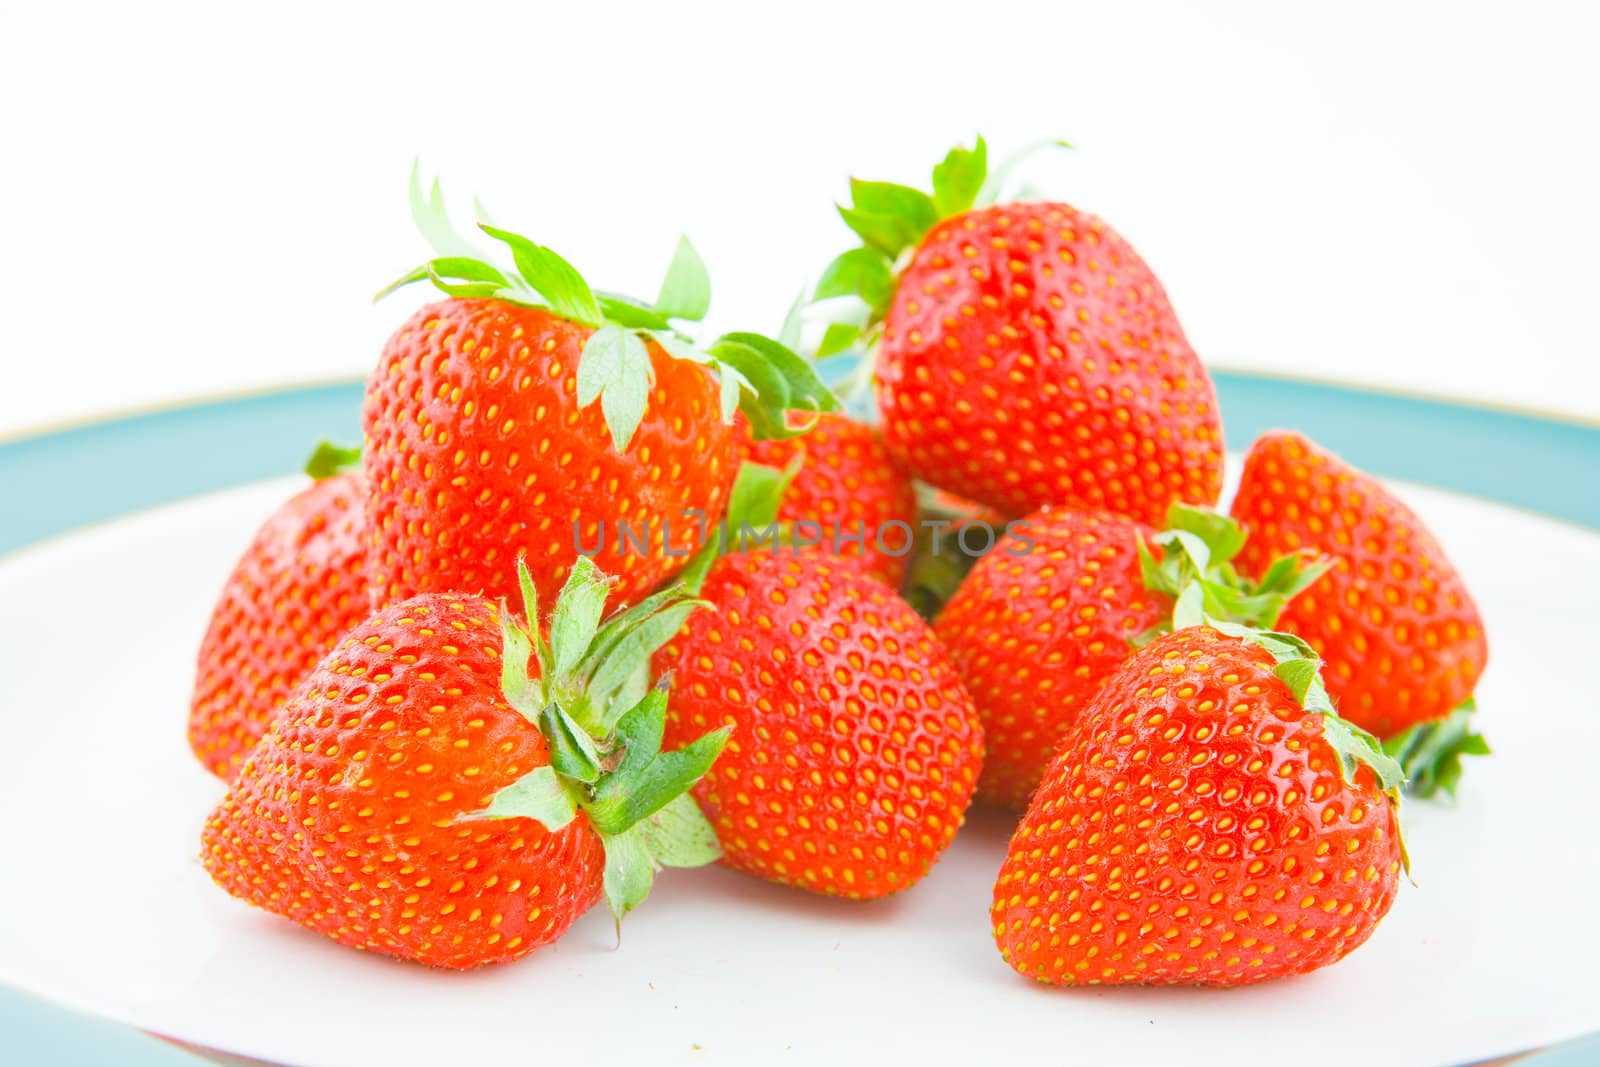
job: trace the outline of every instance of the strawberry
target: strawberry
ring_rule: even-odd
[[[1460,755],[1486,751],[1482,738],[1462,728],[1466,713],[1447,719],[1471,695],[1488,657],[1483,621],[1463,580],[1424,523],[1381,483],[1298,434],[1280,431],[1263,435],[1251,446],[1231,513],[1251,531],[1239,564],[1247,571],[1261,568],[1271,554],[1309,549],[1332,557],[1334,567],[1284,612],[1280,625],[1308,640],[1327,661],[1327,686],[1342,715],[1383,738],[1393,738],[1411,728],[1440,729],[1451,736],[1424,741],[1413,734],[1398,743],[1414,754],[1428,748],[1430,758],[1413,761],[1411,773],[1433,788],[1432,769],[1443,759],[1447,786],[1453,789]]]
[[[748,433],[747,423],[739,419],[739,459],[781,469],[798,458],[802,462],[783,497],[776,519],[793,523],[797,539],[817,542],[826,551],[864,560],[872,574],[894,588],[899,586],[916,532],[917,502],[914,484],[893,465],[876,429],[842,415],[824,415],[801,437],[755,441]]]
[[[823,894],[868,900],[906,889],[923,877],[960,828],[979,774],[984,743],[976,713],[928,626],[892,590],[857,567],[816,552],[725,555],[711,564],[697,595],[711,606],[693,615],[662,652],[678,697],[669,712],[666,737],[670,743],[720,726],[732,731],[718,765],[693,791],[722,844],[724,863],[750,874]]]
[[[1366,940],[1392,904],[1404,860],[1395,809],[1399,770],[1370,736],[1336,716],[1320,684],[1314,652],[1297,638],[1224,625],[1186,626],[1159,638],[1116,668],[1070,730],[1012,839],[995,888],[991,920],[1003,957],[1022,975],[1052,984],[1171,983],[1230,986],[1309,971],[1339,960]]]
[[[685,791],[714,760],[727,735],[712,731],[677,751],[659,752],[667,697],[659,687],[640,692],[648,658],[694,606],[672,591],[601,623],[608,584],[587,560],[577,561],[547,626],[529,629],[485,598],[453,593],[422,594],[379,611],[347,634],[287,701],[203,830],[202,860],[214,880],[228,892],[350,946],[459,970],[517,958],[555,939],[603,896],[619,918],[643,898],[659,865],[693,866],[716,858],[715,837]],[[538,620],[537,600],[528,570],[519,567],[526,618]]]
[[[729,334],[702,350],[673,324],[701,319],[709,303],[709,282],[697,253],[683,240],[653,306],[594,290],[563,258],[526,238],[485,224],[482,231],[508,247],[513,266],[499,267],[481,256],[450,230],[437,185],[427,198],[413,181],[416,220],[440,254],[389,288],[427,279],[450,298],[419,311],[391,337],[368,383],[364,416],[370,489],[367,510],[377,602],[386,604],[422,591],[456,590],[500,597],[514,592],[513,560],[523,553],[539,585],[559,583],[581,553],[617,578],[617,600],[630,603],[678,570],[724,507],[735,468],[731,416],[741,409],[759,437],[784,436],[786,409],[831,410],[838,404],[804,361],[777,343],[754,334]]]
[[[1108,674],[1132,654],[1131,641],[1171,614],[1171,598],[1145,589],[1137,546],[1155,535],[1153,527],[1103,511],[1048,507],[1023,521],[978,562],[937,619],[935,629],[983,718],[987,748],[979,798],[1013,808],[1025,805],[1068,726]]]
[[[1213,385],[1188,342],[1161,284],[1132,247],[1103,221],[1063,202],[976,205],[985,186],[986,149],[981,137],[973,150],[954,149],[934,171],[931,195],[895,183],[852,181],[852,204],[839,211],[864,244],[833,261],[817,285],[817,299],[856,295],[869,309],[863,341],[876,348],[875,371],[884,439],[895,460],[916,477],[1016,517],[1050,503],[1102,508],[1154,525],[1176,500],[1209,506],[1219,497],[1222,466],[1222,433]],[[823,354],[858,340],[853,327],[842,325],[820,350]]]
[[[316,481],[290,499],[261,526],[227,578],[199,651],[188,728],[190,746],[203,764],[218,777],[231,778],[265,731],[273,712],[339,638],[368,613],[365,529],[362,509],[367,487],[358,467],[347,469],[357,455],[323,444],[306,467]]]
[[[1064,735],[1110,673],[1130,657],[1136,645],[1170,624],[1175,594],[1191,577],[1203,575],[1211,611],[1230,620],[1269,626],[1284,603],[1316,575],[1291,556],[1262,584],[1243,583],[1226,565],[1242,541],[1242,531],[1223,516],[1175,504],[1167,516],[1170,529],[1162,534],[1142,523],[1100,510],[1048,507],[1012,524],[995,548],[978,561],[936,621],[936,631],[983,718],[987,749],[979,797],[987,802],[1019,808],[1026,804]],[[1162,552],[1163,545],[1179,549],[1169,557]]]

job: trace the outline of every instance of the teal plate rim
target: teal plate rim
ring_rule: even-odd
[[[362,380],[350,379],[180,404],[0,441],[0,557],[75,530],[188,497],[296,472],[317,440],[359,441]],[[1600,532],[1600,491],[1584,492],[1581,487],[1600,487],[1600,424],[1361,387],[1237,371],[1213,370],[1225,427],[1235,448],[1273,427],[1295,427],[1357,465],[1381,475],[1461,492]],[[24,992],[0,987],[0,1031],[9,1062],[65,1064],[117,1062],[132,1067],[177,1067],[199,1063],[190,1053],[135,1030],[52,1006]],[[1518,1061],[1544,1067],[1600,1061],[1600,1036],[1595,1034]]]
[[[358,441],[362,383],[353,379],[172,406],[0,442],[0,495],[6,518],[0,526],[0,555],[85,526],[183,498],[297,471],[317,439]],[[1228,440],[1238,445],[1273,427],[1296,427],[1359,466],[1379,474],[1467,493],[1600,531],[1600,492],[1583,493],[1575,487],[1600,485],[1600,425],[1407,394],[1233,371],[1214,372]]]

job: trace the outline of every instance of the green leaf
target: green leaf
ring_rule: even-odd
[[[1204,612],[1204,594],[1199,582],[1192,582],[1182,590],[1176,599],[1172,617],[1172,629],[1177,630],[1204,625],[1208,622]]]
[[[1408,780],[1407,791],[1416,797],[1427,798],[1443,793],[1454,799],[1463,769],[1462,757],[1492,754],[1486,738],[1474,730],[1476,703],[1471,697],[1442,718],[1418,723],[1383,741],[1384,750],[1399,763]]]
[[[959,146],[952,148],[943,161],[934,167],[932,179],[933,199],[941,218],[968,211],[973,205],[985,181],[987,170],[987,150],[985,142],[981,135],[976,138],[974,147],[970,150]]]
[[[775,522],[785,493],[803,463],[804,455],[796,455],[785,468],[780,469],[748,461],[744,462],[737,473],[731,491],[725,520],[730,529],[736,530],[745,525],[760,528]]]
[[[1246,543],[1247,536],[1242,526],[1229,516],[1211,509],[1191,506],[1180,502],[1171,505],[1165,520],[1169,529],[1186,531],[1199,538],[1207,546],[1209,562],[1217,564],[1224,563],[1234,558]]]
[[[1005,196],[1013,175],[1017,169],[1033,155],[1044,149],[1071,149],[1072,145],[1065,141],[1051,139],[1032,143],[1011,154],[990,173],[976,197],[974,205],[980,207],[992,205]]]
[[[704,605],[704,601],[687,600],[676,603],[649,617],[625,633],[596,668],[587,685],[589,696],[601,716],[602,724],[615,720],[609,712],[616,707],[617,697],[631,679],[648,670],[652,656],[678,632],[693,612]]]
[[[1394,793],[1407,784],[1405,773],[1399,763],[1385,753],[1377,738],[1368,732],[1336,714],[1329,712],[1322,715],[1324,737],[1341,759],[1345,780],[1353,780],[1358,765],[1365,764],[1372,768],[1382,790],[1387,793]]]
[[[1333,710],[1331,702],[1321,681],[1318,661],[1296,658],[1281,662],[1275,667],[1275,672],[1288,686],[1298,702],[1307,710],[1325,714]]]
[[[586,341],[577,370],[577,400],[581,408],[599,398],[614,447],[618,453],[625,451],[640,423],[647,407],[653,372],[647,347],[635,331],[608,323],[598,328]]]
[[[457,234],[449,220],[440,182],[436,178],[425,193],[421,178],[420,161],[414,160],[409,183],[409,205],[414,222],[427,243],[441,257],[458,257],[477,260],[481,257],[471,244]]]
[[[520,625],[502,601],[500,616],[502,642],[501,665],[501,690],[508,704],[531,722],[538,723],[547,703],[543,687],[529,675],[528,665],[535,646],[527,632]]]
[[[1189,575],[1203,575],[1208,571],[1211,561],[1210,548],[1200,536],[1183,529],[1169,529],[1157,534],[1153,540],[1165,550],[1163,564],[1168,563],[1181,568],[1186,565],[1183,557],[1187,557],[1187,571],[1182,573],[1181,581]]]
[[[1172,597],[1198,583],[1204,615],[1266,631],[1275,624],[1290,598],[1314,582],[1331,562],[1304,554],[1277,559],[1258,583],[1241,577],[1231,562],[1247,541],[1247,532],[1232,518],[1212,510],[1178,503],[1169,508],[1167,528],[1151,539],[1164,550],[1159,559],[1142,537],[1137,540],[1143,584],[1150,590]]]
[[[612,692],[605,705],[599,708],[599,720],[603,728],[612,728],[618,713],[623,709],[631,708],[646,696],[651,688],[652,666],[648,661],[637,665],[636,669],[624,677],[619,685]]]
[[[793,406],[803,407],[817,411],[836,411],[839,407],[838,399],[820,380],[809,362],[791,350],[771,339],[759,334],[747,332],[733,332],[724,335],[719,342],[742,345],[756,350],[783,376],[788,386]]]
[[[415,268],[381,288],[371,298],[373,302],[380,301],[392,293],[411,284],[421,281],[430,279],[432,276],[427,263]]]
[[[494,794],[489,805],[482,810],[471,814],[465,819],[498,819],[524,817],[535,819],[551,832],[559,831],[572,821],[577,811],[576,804],[553,766],[544,766],[536,769]]]
[[[754,396],[757,391],[749,380],[732,364],[719,362],[717,366],[720,395],[720,415],[724,423],[731,423],[742,402],[746,389]]]
[[[480,260],[458,257],[450,257],[431,260],[416,268],[378,292],[373,299],[377,300],[402,287],[417,281],[430,280],[435,287],[448,295],[460,298],[479,298],[496,296],[500,291],[511,284],[496,267]]]
[[[515,562],[524,616],[540,668],[541,677],[553,678],[554,672],[553,657],[547,640],[540,626],[540,600],[538,592],[526,563],[525,554],[519,553]]]
[[[707,772],[721,752],[731,732],[731,727],[724,727],[710,732],[678,750],[661,753],[640,770],[626,777],[616,774],[608,776],[603,784],[609,791],[604,799],[596,799],[586,810],[597,829],[604,834],[619,834],[660,809],[677,796],[685,792]]]
[[[777,342],[758,334],[735,331],[720,338],[707,349],[720,363],[733,366],[750,384],[751,390],[742,391],[740,408],[751,422],[752,434],[757,439],[789,437],[805,432],[810,426],[790,427],[785,416],[787,410],[826,412],[839,410],[839,400],[818,377],[813,365]]]
[[[719,340],[708,349],[716,361],[716,369],[719,374],[730,367],[741,379],[738,406],[750,421],[752,434],[757,440],[788,436],[786,413],[790,406],[790,395],[788,383],[777,369],[769,365],[755,349]]]
[[[552,703],[545,706],[537,724],[549,747],[551,763],[560,774],[583,783],[593,783],[599,780],[601,772],[601,759],[592,738],[559,704]]]
[[[614,741],[622,750],[622,758],[613,771],[604,778],[595,791],[595,800],[601,802],[623,795],[628,790],[628,782],[641,774],[658,755],[664,734],[668,692],[658,685],[650,689],[641,700],[620,717],[615,726]]]
[[[305,464],[304,470],[307,475],[319,481],[338,475],[359,470],[361,465],[362,451],[359,446],[347,447],[337,445],[327,440],[323,440],[318,444]]]
[[[640,330],[671,330],[671,325],[664,316],[633,298],[620,294],[596,292],[596,300],[607,321],[619,326]]]
[[[914,241],[939,221],[940,213],[932,197],[920,190],[897,183],[851,179],[852,205],[855,209],[873,215],[894,217],[904,220],[915,234]]]
[[[704,365],[716,363],[713,356],[690,341],[669,330],[657,330],[652,335],[657,343],[673,358]]]
[[[556,678],[565,675],[582,660],[596,636],[612,583],[587,556],[578,556],[557,599],[550,628]]]
[[[815,355],[820,359],[850,350],[862,337],[864,332],[862,328],[854,324],[834,322],[827,325]]]
[[[923,231],[906,219],[896,215],[876,214],[841,206],[837,209],[842,219],[867,245],[892,260],[896,258],[907,248],[919,241]]]
[[[705,264],[686,236],[681,236],[655,302],[655,310],[666,317],[699,322],[705,317],[710,305],[710,280]]]
[[[481,222],[479,227],[488,235],[506,244],[511,250],[516,267],[526,285],[545,299],[556,314],[586,325],[599,326],[603,318],[592,290],[574,267],[551,249],[539,245],[525,237]]]
[[[645,834],[636,827],[616,834],[602,834],[605,851],[605,863],[603,879],[603,893],[608,906],[618,922],[647,897],[653,883],[656,867],[646,843]]]
[[[792,350],[798,351],[802,342],[803,313],[809,302],[806,291],[802,289],[797,295],[785,316],[777,338],[779,343]]]
[[[846,252],[835,258],[824,271],[815,288],[814,299],[819,300],[848,296],[862,300],[872,311],[875,317],[881,317],[888,307],[895,291],[895,281],[891,265],[881,254],[870,248],[857,248]]]
[[[637,826],[654,861],[663,866],[686,868],[702,866],[714,862],[721,857],[722,851],[714,829],[690,794],[681,794]]]

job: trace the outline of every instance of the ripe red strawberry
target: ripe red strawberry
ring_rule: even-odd
[[[974,207],[986,173],[985,146],[980,138],[974,151],[954,150],[934,172],[932,196],[888,182],[853,182],[853,205],[840,211],[865,244],[832,263],[818,287],[817,297],[859,295],[870,307],[868,340],[877,339],[875,372],[884,439],[898,463],[918,478],[1015,516],[1052,503],[1102,508],[1155,524],[1174,501],[1212,505],[1221,486],[1222,432],[1212,383],[1188,342],[1159,280],[1128,243],[1099,219],[1064,203],[1016,203]]]
[[[1344,717],[1383,737],[1447,715],[1471,695],[1488,656],[1483,622],[1462,578],[1419,517],[1377,481],[1296,433],[1273,432],[1260,437],[1250,449],[1232,512],[1251,534],[1238,562],[1247,571],[1259,570],[1271,554],[1307,549],[1332,556],[1335,566],[1284,612],[1280,625],[1308,640],[1326,660],[1327,687]]]
[[[336,640],[368,614],[366,551],[362,510],[366,487],[360,471],[337,473],[331,466],[319,465],[313,473],[319,480],[290,499],[262,525],[226,580],[199,651],[188,728],[189,744],[202,763],[217,776],[231,778],[260,739],[272,714]],[[334,453],[320,449],[312,464]]]
[[[364,419],[371,493],[367,508],[375,589],[381,604],[424,591],[457,590],[501,597],[514,592],[513,560],[524,553],[538,584],[559,583],[581,553],[618,578],[617,599],[630,603],[678,570],[724,507],[734,470],[731,417],[742,409],[760,435],[782,436],[785,409],[829,410],[837,404],[804,361],[775,342],[751,334],[730,334],[701,350],[672,324],[702,318],[709,303],[709,281],[694,249],[683,241],[654,306],[594,291],[564,259],[524,237],[485,225],[483,231],[509,248],[515,268],[500,268],[480,258],[450,232],[436,186],[431,203],[414,188],[419,224],[441,254],[395,284],[429,279],[451,298],[417,312],[389,341],[368,383]]]
[[[876,429],[842,415],[825,415],[800,437],[756,441],[749,435],[747,422],[739,420],[739,459],[782,469],[799,457],[802,463],[786,490],[776,518],[808,527],[795,531],[802,539],[816,541],[827,551],[865,561],[871,573],[892,587],[899,587],[917,528],[917,498],[913,482],[893,465]]]
[[[615,449],[599,406],[579,407],[575,399],[578,363],[594,329],[544,310],[493,299],[454,299],[422,308],[391,338],[368,384],[365,418],[375,585],[386,603],[425,590],[461,589],[500,597],[513,586],[513,562],[524,551],[540,585],[561,581],[583,548],[605,544],[592,558],[619,579],[619,596],[630,602],[668,578],[686,555],[699,548],[698,527],[685,513],[721,514],[734,470],[732,432],[718,417],[717,384],[702,366],[668,357],[655,345],[648,354],[655,382],[648,408],[627,451]],[[618,534],[620,522],[648,537],[644,550],[632,549]]]
[[[684,791],[713,761],[726,735],[714,732],[675,752],[659,753],[666,693],[655,688],[634,703],[635,683],[660,637],[674,631],[691,605],[663,596],[600,625],[607,584],[580,560],[550,619],[548,641],[481,597],[427,593],[382,610],[350,632],[287,701],[204,828],[202,859],[209,874],[226,891],[350,946],[458,970],[517,958],[555,939],[603,895],[619,917],[643,898],[659,865],[696,865],[716,858],[714,836]],[[527,614],[537,619],[537,606],[523,570]]]
[[[1171,616],[1172,598],[1145,588],[1138,543],[1157,534],[1153,527],[1103,511],[1048,507],[1028,518],[977,563],[936,620],[935,630],[985,722],[986,758],[978,796],[987,802],[1016,807],[1025,806],[1068,727],[1110,672],[1132,654],[1131,640]]]
[[[1016,971],[1053,984],[1148,983],[1236,985],[1313,970],[1342,958],[1366,940],[1393,902],[1403,859],[1393,798],[1399,771],[1371,738],[1332,714],[1308,647],[1277,635],[1234,636],[1196,625],[1161,637],[1118,667],[1070,731],[1011,842],[996,885],[992,915],[997,946]]]
[[[1285,601],[1314,576],[1290,559],[1259,586],[1238,580],[1226,566],[1243,539],[1238,527],[1214,513],[1175,505],[1168,517],[1168,533],[1101,510],[1049,507],[1012,523],[1010,531],[974,566],[936,621],[936,630],[985,723],[986,759],[978,796],[989,803],[1024,807],[1068,729],[1110,673],[1132,655],[1136,642],[1170,622],[1175,593],[1193,576],[1204,573],[1211,609],[1221,618],[1270,626]],[[1169,558],[1162,554],[1163,544],[1179,549]]]
[[[982,765],[982,730],[970,702],[927,625],[887,587],[851,564],[815,552],[727,555],[713,563],[698,594],[710,607],[694,614],[663,651],[663,662],[672,668],[676,695],[666,731],[669,743],[722,725],[732,729],[723,757],[694,792],[718,836],[726,864],[763,878],[824,894],[866,900],[906,889],[924,876],[961,826]]]

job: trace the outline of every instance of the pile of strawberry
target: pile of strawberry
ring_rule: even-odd
[[[361,450],[320,447],[307,468],[315,481],[263,525],[228,581],[201,649],[189,734],[196,755],[230,787],[203,830],[203,865],[228,892],[351,946],[454,969],[514,959],[554,940],[602,898],[618,919],[642,901],[659,870],[715,862],[812,892],[865,900],[912,888],[952,842],[973,799],[1023,812],[993,890],[993,936],[1015,970],[1048,983],[1242,983],[1314,969],[1363,943],[1391,905],[1405,860],[1396,813],[1401,792],[1454,791],[1464,755],[1488,751],[1471,726],[1472,693],[1488,654],[1482,624],[1461,579],[1419,518],[1380,484],[1296,433],[1269,433],[1251,445],[1230,514],[1219,513],[1224,441],[1213,387],[1150,268],[1105,222],[1060,202],[997,202],[982,139],[936,166],[930,191],[857,180],[841,216],[863,242],[827,267],[809,314],[829,321],[809,359],[794,332],[697,338],[710,286],[693,246],[681,242],[654,302],[598,291],[552,249],[484,223],[492,257],[451,229],[438,188],[413,183],[413,214],[436,255],[397,283],[429,282],[445,295],[399,326],[368,379]]]

